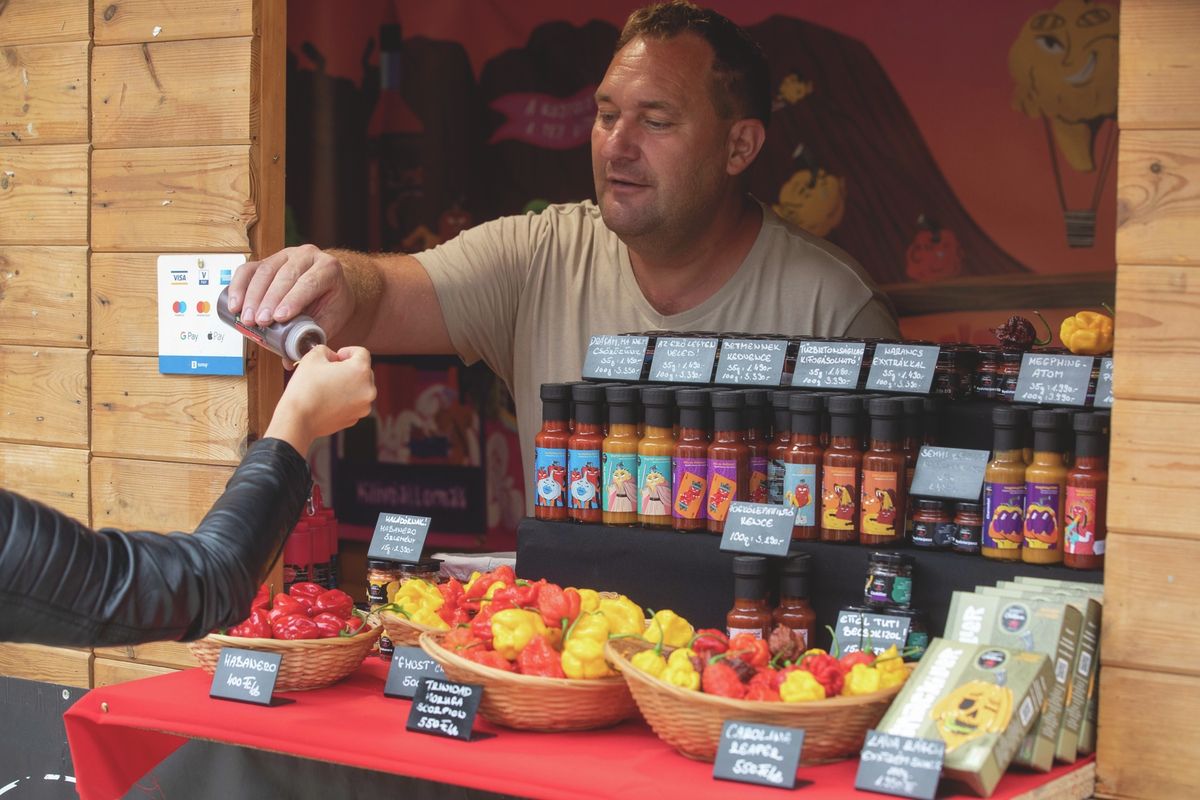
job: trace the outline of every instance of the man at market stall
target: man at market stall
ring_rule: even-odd
[[[0,488],[0,640],[67,646],[103,646],[199,638],[218,627],[236,624],[248,616],[252,599],[295,524],[310,493],[311,479],[305,456],[314,439],[343,429],[369,413],[376,393],[367,350],[349,346],[336,352],[319,345],[303,357],[286,387],[263,438],[253,443],[220,497],[192,534],[91,530],[65,514]]]
[[[412,255],[367,254],[301,245],[238,268],[229,291],[229,308],[264,325],[308,312],[337,341],[361,343],[380,353],[457,354],[469,364],[481,359],[506,382],[515,399],[526,474],[532,474],[533,438],[540,424],[539,387],[541,383],[579,379],[589,336],[651,329],[774,332],[795,335],[893,337],[899,335],[891,307],[859,265],[840,249],[791,226],[746,192],[746,174],[763,146],[772,103],[766,57],[745,31],[717,13],[680,1],[642,8],[630,15],[596,95],[597,112],[590,140],[597,201],[554,205],[537,214],[501,218],[476,226],[434,249]]]

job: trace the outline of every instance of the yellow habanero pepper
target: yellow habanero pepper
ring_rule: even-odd
[[[696,654],[692,650],[685,648],[679,648],[672,652],[667,661],[666,667],[659,677],[671,684],[685,690],[698,691],[701,683],[700,675],[696,670],[691,659]]]
[[[1060,337],[1065,347],[1073,353],[1079,355],[1099,355],[1110,351],[1113,346],[1114,322],[1110,316],[1097,312],[1083,310],[1064,320],[1060,328]]]
[[[498,611],[491,617],[491,627],[493,638],[493,649],[509,660],[515,660],[517,656],[534,637],[545,634],[547,628],[538,613],[516,608]]]
[[[608,621],[610,634],[633,634],[641,637],[646,627],[645,614],[641,607],[624,595],[620,595],[616,598],[601,598],[599,605],[599,611]]]
[[[651,648],[642,651],[634,655],[631,660],[631,664],[636,668],[655,677],[661,677],[667,666],[667,660],[655,649]]]
[[[789,673],[779,689],[780,697],[783,702],[806,702],[824,699],[826,696],[824,688],[812,673],[802,669],[798,669]]]
[[[434,629],[445,630],[449,628],[448,624],[436,611],[426,607],[423,607],[410,614],[409,621]]]
[[[580,596],[580,604],[581,612],[588,613],[599,610],[600,598],[599,593],[592,589],[585,589],[577,589]]]
[[[604,648],[608,638],[609,630],[608,622],[602,614],[594,612],[585,614],[581,613],[569,629],[564,641],[562,656],[562,668],[567,678],[578,679],[588,679],[604,677],[612,674],[605,659]]]
[[[405,582],[398,588],[393,602],[402,603],[406,600],[412,600],[418,607],[427,607],[434,611],[439,610],[444,603],[444,599],[440,591],[433,585],[421,579],[412,579]]]
[[[685,619],[681,617],[671,610],[661,610],[656,612],[651,622],[643,634],[643,638],[648,641],[670,647],[685,647],[690,643],[694,632],[693,626]]]
[[[885,688],[882,684],[882,673],[875,667],[856,663],[844,680],[843,695],[852,696],[870,694]]]

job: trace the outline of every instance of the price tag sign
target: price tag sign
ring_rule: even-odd
[[[955,448],[924,446],[920,450],[909,494],[913,496],[930,497],[975,502],[979,500],[990,451]]]
[[[1085,406],[1087,391],[1091,377],[1094,360],[1093,356],[1073,356],[1024,353],[1013,402],[1039,404]]]
[[[797,768],[805,734],[804,730],[763,724],[729,720],[724,723],[713,769],[713,778],[790,789],[794,788]]]
[[[419,647],[395,647],[384,689],[384,696],[411,699],[415,696],[423,678],[432,678],[442,680],[446,679],[445,673],[442,667]]]
[[[840,611],[835,629],[835,634],[840,654],[863,651],[869,641],[871,652],[878,654],[883,652],[893,645],[899,650],[904,650],[911,624],[911,617],[866,613],[845,609]]]
[[[852,342],[806,341],[800,341],[793,374],[792,387],[827,389],[856,389],[858,382],[866,343]]]
[[[720,544],[721,550],[739,553],[755,553],[770,556],[783,556],[787,554],[795,519],[796,509],[790,506],[783,506],[735,501],[729,507]]]
[[[277,653],[269,653],[223,646],[219,654],[210,690],[210,697],[271,706],[273,689],[277,678],[282,656]]]
[[[856,789],[920,800],[935,800],[945,753],[945,745],[942,741],[901,736],[870,730],[866,736],[855,783]]]
[[[483,689],[482,685],[464,684],[432,678],[423,678],[414,697],[406,726],[406,730],[469,741]]]
[[[1113,359],[1106,357],[1101,359],[1101,365],[1094,401],[1094,408],[1111,408],[1113,404],[1113,386],[1112,379]]]
[[[730,339],[722,341],[715,382],[721,384],[760,386],[780,386],[788,342],[781,340],[750,340]]]
[[[877,391],[927,394],[931,387],[940,348],[936,346],[893,344],[879,344],[876,348],[866,386],[868,391]]]
[[[432,519],[424,517],[383,512],[379,514],[367,554],[368,558],[374,558],[411,563],[419,562]]]
[[[660,337],[656,341],[649,380],[655,382],[708,384],[711,380],[718,344],[718,339]]]
[[[617,335],[597,335],[590,338],[582,373],[582,377],[592,379],[638,381],[641,377],[649,340],[649,336]]]

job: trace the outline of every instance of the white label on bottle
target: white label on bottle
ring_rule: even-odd
[[[750,629],[744,628],[727,628],[727,634],[730,639],[740,634],[751,634],[756,638],[763,639],[762,629],[758,628]]]

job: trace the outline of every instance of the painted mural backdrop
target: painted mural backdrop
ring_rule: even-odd
[[[843,3],[742,0],[711,4],[749,30],[767,50],[776,100],[766,146],[751,174],[752,192],[784,217],[850,252],[886,288],[982,281],[978,294],[1040,276],[1114,272],[1116,105],[1118,5],[1080,0],[1009,0],[1001,3],[865,0]],[[456,0],[429,3],[371,0],[345,4],[316,0],[289,1],[288,180],[289,240],[373,250],[417,250],[431,246],[482,220],[593,196],[588,145],[593,99],[626,14],[640,3]],[[962,312],[947,306],[942,313],[901,320],[907,335],[940,340],[989,341],[987,326],[1022,308]],[[485,463],[495,471],[517,448],[499,392],[484,411]],[[519,507],[519,474],[491,499]],[[490,522],[506,525],[518,511],[490,508]],[[1053,323],[1075,308],[1048,312]]]

